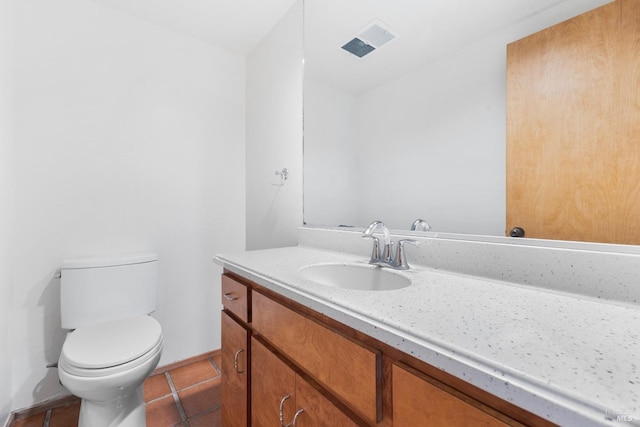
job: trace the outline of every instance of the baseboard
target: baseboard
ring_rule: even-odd
[[[34,406],[14,412],[10,418],[9,427],[14,422],[53,409],[66,406],[78,402],[79,398],[72,395],[68,395],[62,397],[54,398],[40,403]]]
[[[151,375],[155,375],[179,368],[190,364],[196,362],[217,356],[221,354],[221,349],[216,350],[189,358],[156,368]]]
[[[80,399],[74,395],[62,396],[64,397],[55,398],[45,401],[28,408],[15,411],[10,414],[5,427],[7,427],[20,420],[50,410],[76,403]],[[221,353],[220,349],[195,356],[156,368],[150,376],[159,374],[179,368],[198,361],[205,360],[217,356]]]

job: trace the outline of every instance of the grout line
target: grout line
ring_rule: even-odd
[[[145,401],[145,405],[149,405],[150,404],[166,398],[169,396],[172,396],[172,393],[168,393],[168,394],[163,395],[154,399],[147,401]]]
[[[206,409],[196,414],[192,415],[192,419],[195,418],[200,417],[207,414],[220,410],[221,410],[221,404],[220,406],[219,404],[212,407]]]
[[[194,387],[199,386],[205,383],[210,382],[211,382],[218,379],[220,377],[215,377],[211,378],[208,378],[188,386],[183,387],[180,391],[183,391],[188,390]]]
[[[48,409],[50,410],[47,410],[43,424],[43,427],[50,427],[50,421],[52,413],[52,409]]]
[[[208,359],[213,366],[216,371],[218,372],[218,376],[219,376],[223,373],[222,372],[220,368],[215,362],[212,357],[209,357]]]
[[[220,350],[216,350],[209,352],[196,356],[178,361],[178,362],[173,363],[156,368],[151,375],[151,376],[160,374],[186,366],[190,365],[197,362],[205,360],[209,357],[213,357],[220,354]]]
[[[174,401],[175,402],[182,421],[185,425],[185,427],[190,427],[188,422],[186,413],[181,403],[179,398],[178,393],[168,371],[164,373],[164,374],[169,384]]]

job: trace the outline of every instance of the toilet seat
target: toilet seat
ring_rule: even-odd
[[[69,334],[63,345],[59,366],[70,374],[78,376],[91,377],[111,375],[134,368],[153,357],[162,350],[163,343],[161,325],[154,319],[146,314],[108,322],[78,329]]]

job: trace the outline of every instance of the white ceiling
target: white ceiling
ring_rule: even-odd
[[[305,76],[351,93],[358,93],[387,80],[392,76],[409,70],[506,28],[535,14],[560,4],[605,3],[612,0],[304,0],[305,52]],[[211,43],[222,48],[245,54],[252,50],[298,0],[91,0],[108,7]],[[339,48],[374,19],[380,20],[397,33],[398,37],[379,50],[359,60]]]
[[[357,94],[455,50],[471,45],[474,41],[487,37],[531,16],[568,0],[347,0],[305,0],[305,76],[346,92]],[[380,20],[398,36],[380,49],[360,59],[339,48],[375,19]]]
[[[124,13],[157,24],[211,43],[217,46],[240,53],[249,53],[255,46],[276,24],[297,0],[109,0],[92,0],[95,2],[107,6]]]

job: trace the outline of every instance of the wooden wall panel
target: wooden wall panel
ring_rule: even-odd
[[[507,231],[517,226],[525,229],[526,237],[618,243],[640,244],[640,160],[638,82],[640,58],[638,51],[638,2],[633,0],[619,0],[508,45],[507,69]]]

